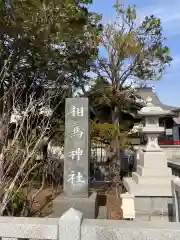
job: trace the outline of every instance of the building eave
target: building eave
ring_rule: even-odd
[[[167,105],[162,103],[157,95],[153,90],[151,87],[147,87],[149,88],[138,88],[136,89],[137,95],[138,95],[144,100],[148,99],[146,98],[151,96],[153,105],[158,106],[160,106],[163,110],[176,111],[176,112],[180,111],[180,108],[173,106]]]

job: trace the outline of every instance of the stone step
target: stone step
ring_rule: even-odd
[[[142,213],[144,214],[136,214],[136,216],[134,220],[135,221],[142,221],[157,222],[162,222],[160,221],[165,222],[170,222],[171,220],[168,216],[158,215],[154,215],[150,216],[149,214]]]
[[[142,176],[154,176],[163,177],[172,176],[171,169],[167,167],[166,166],[161,168],[161,170],[158,168],[148,168],[138,165],[137,166],[137,173]]]
[[[155,176],[142,176],[137,173],[138,172],[133,172],[132,175],[132,180],[133,180],[138,184],[143,184],[147,186],[152,185],[170,185],[171,183],[171,181],[172,177],[170,176],[165,176],[161,177]]]
[[[171,185],[171,181],[166,185],[156,185],[156,183],[152,182],[152,185],[148,185],[138,184],[131,178],[124,178],[123,181],[124,186],[128,192],[135,195],[136,196],[149,196],[154,197],[152,196],[161,197],[165,196],[167,197],[171,197],[172,195]]]

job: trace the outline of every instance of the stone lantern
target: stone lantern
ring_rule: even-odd
[[[144,125],[140,132],[146,135],[147,139],[147,143],[145,147],[139,151],[139,157],[137,165],[137,172],[132,172],[132,178],[124,178],[124,185],[128,192],[140,197],[144,196],[149,197],[168,197],[172,196],[171,189],[171,182],[172,176],[170,168],[167,167],[167,159],[166,155],[163,150],[158,144],[158,138],[159,134],[165,131],[164,127],[159,127],[159,118],[168,114],[170,112],[164,110],[159,106],[154,106],[152,103],[152,98],[148,97],[146,106],[141,109],[138,114],[144,118]]]
[[[159,147],[158,142],[158,138],[159,134],[165,131],[164,127],[160,127],[159,124],[159,118],[164,116],[168,114],[170,112],[164,110],[159,106],[154,106],[152,103],[152,98],[149,97],[146,99],[147,105],[141,109],[138,113],[138,115],[142,116],[144,119],[145,124],[143,128],[141,130],[142,133],[146,135],[147,139],[147,144],[144,148],[143,151],[148,152],[162,152],[163,150]]]

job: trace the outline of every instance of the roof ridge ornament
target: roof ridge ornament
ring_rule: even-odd
[[[152,97],[148,96],[146,99],[146,103],[148,107],[153,106],[154,106],[152,102]]]

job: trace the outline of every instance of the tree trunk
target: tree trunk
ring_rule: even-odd
[[[117,158],[116,156],[116,160],[120,161],[120,166],[121,164],[120,153],[119,138],[118,134],[116,134],[114,139],[113,140],[112,144],[113,150],[116,154]],[[112,110],[112,123],[117,127],[119,127],[120,115],[119,110],[117,106],[115,106]]]
[[[4,109],[4,86],[3,81],[0,86],[0,117],[2,118],[3,117]]]

